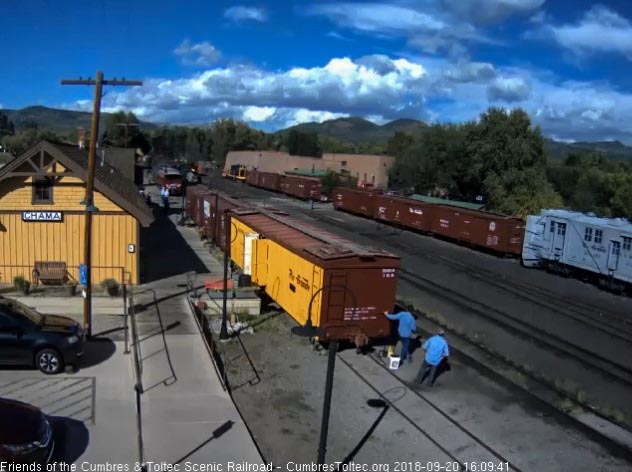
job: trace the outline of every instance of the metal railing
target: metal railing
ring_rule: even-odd
[[[138,454],[138,460],[141,465],[141,470],[146,470],[142,428],[142,412],[141,397],[144,391],[142,380],[142,359],[140,349],[140,339],[137,326],[135,313],[134,292],[130,291],[128,308],[126,312],[125,320],[126,332],[126,353],[131,352],[127,344],[129,340],[127,333],[127,327],[131,327],[131,350],[134,372],[134,384],[136,411],[137,440]]]

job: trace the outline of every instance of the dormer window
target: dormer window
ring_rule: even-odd
[[[52,178],[46,177],[41,179],[35,180],[33,184],[33,191],[32,204],[53,204],[53,183]]]

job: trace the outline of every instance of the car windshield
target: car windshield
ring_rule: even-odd
[[[12,300],[1,300],[0,302],[7,312],[21,316],[26,318],[37,325],[41,325],[44,321],[45,317],[34,310],[19,302]]]

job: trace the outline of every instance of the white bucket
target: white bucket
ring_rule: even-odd
[[[389,369],[393,370],[397,370],[399,368],[400,362],[400,357],[389,356]]]

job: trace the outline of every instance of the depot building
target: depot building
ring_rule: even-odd
[[[65,270],[63,283],[80,283],[79,266],[83,263],[86,217],[84,201],[87,176],[88,150],[77,146],[42,141],[0,169],[0,284],[12,284],[15,276],[22,276],[33,283],[37,275],[36,268],[49,263]],[[104,160],[97,159],[94,187],[94,205],[99,210],[92,213],[92,281],[95,285],[108,278],[115,279],[118,283],[139,284],[139,248],[140,226],[149,226],[153,220],[152,212],[131,180]]]

